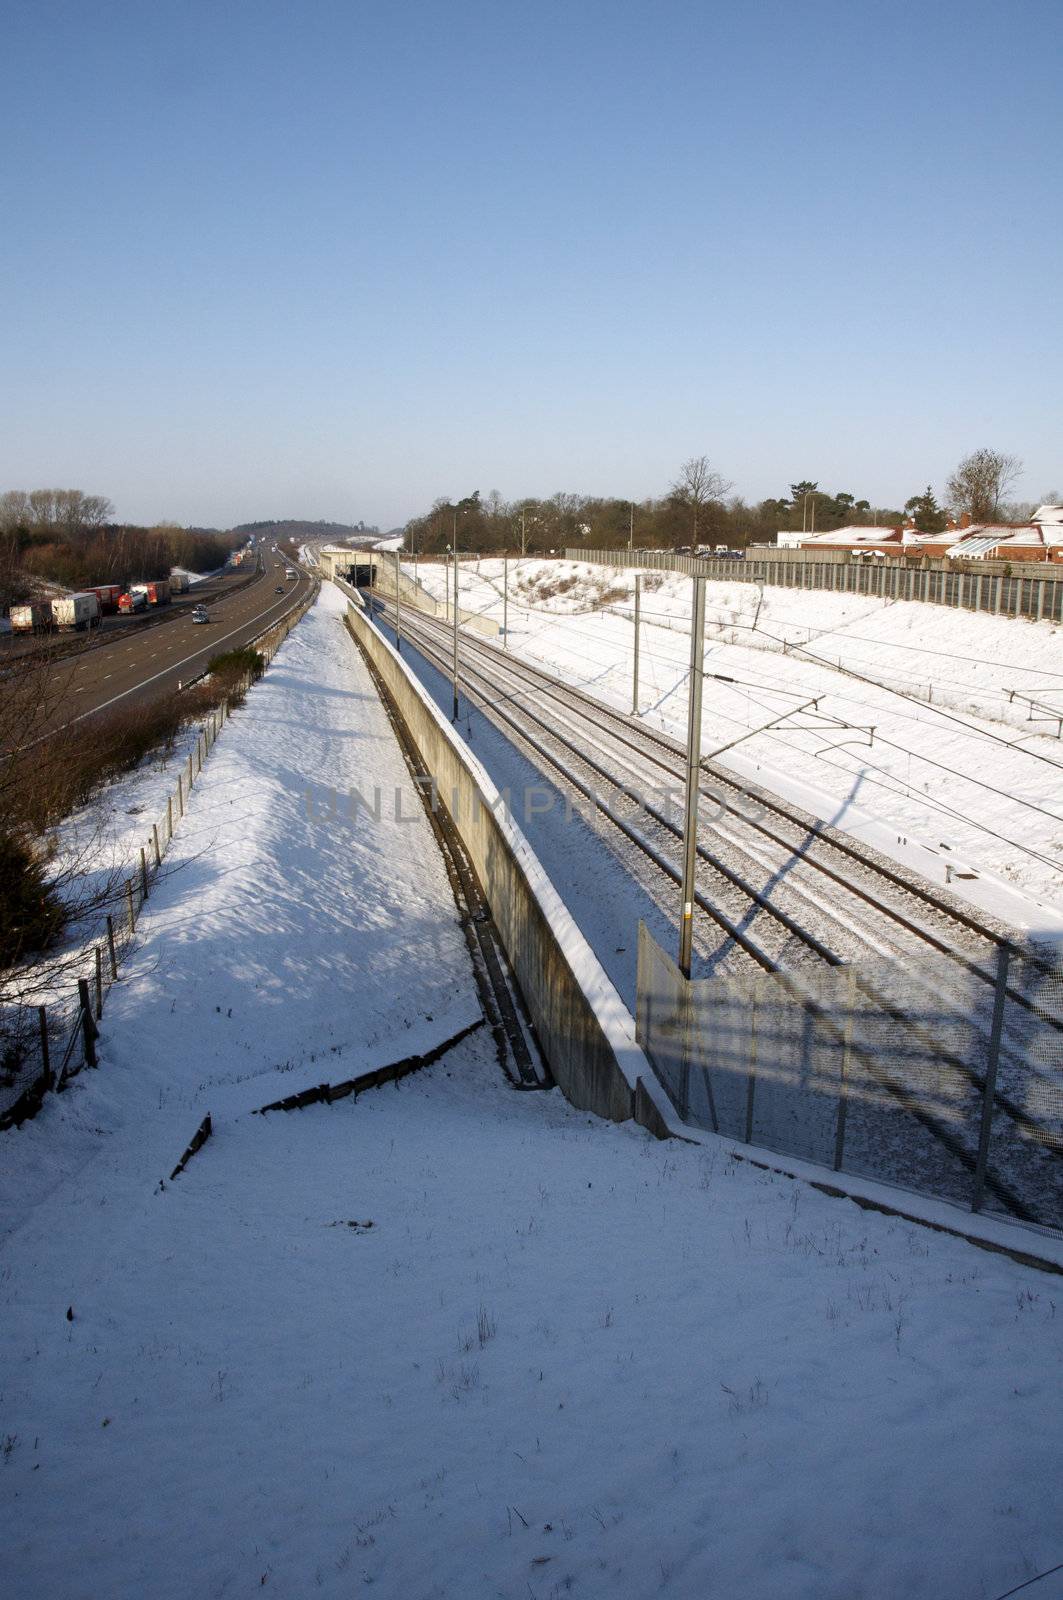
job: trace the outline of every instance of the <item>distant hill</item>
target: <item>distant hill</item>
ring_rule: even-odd
[[[341,524],[324,520],[316,521],[292,519],[250,522],[233,527],[232,532],[246,537],[261,536],[277,539],[294,539],[302,541],[310,538],[341,542],[351,538],[377,537],[380,533],[377,527],[360,522],[355,525]]]

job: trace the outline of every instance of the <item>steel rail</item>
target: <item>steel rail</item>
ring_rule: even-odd
[[[734,808],[733,813],[743,824],[789,852],[798,854],[803,862],[959,964],[990,986],[995,984],[995,975],[979,965],[975,957],[919,922],[866,885],[810,854],[807,846],[795,845],[765,824]],[[612,734],[613,738],[676,779],[682,774],[643,746],[657,745],[678,761],[682,748],[665,734],[637,722],[642,745],[630,737],[632,717],[600,701],[577,686],[565,684],[529,664],[507,654],[504,665],[540,693],[564,706],[566,697],[585,703],[600,721],[603,715],[626,731]],[[1054,969],[969,913],[938,897],[929,887],[914,883],[882,861],[871,861],[859,848],[842,839],[825,835],[816,828],[813,833],[814,845],[837,852],[860,865],[866,872],[883,878],[899,890],[996,947],[1004,945],[1046,974]],[[755,801],[808,834],[807,823],[758,788]],[[740,784],[703,760],[702,771],[740,797],[749,793]],[[1009,984],[1007,996],[1025,1010],[1039,1015],[1037,1006]],[[467,641],[473,651],[502,656],[488,641]],[[1063,1032],[1063,1022],[1049,1016],[1045,1019],[1054,1030]],[[699,792],[707,798],[719,799],[712,789],[704,788]],[[738,848],[749,848],[736,841]]]

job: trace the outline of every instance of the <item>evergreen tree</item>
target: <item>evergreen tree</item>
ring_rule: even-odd
[[[943,531],[947,524],[947,515],[937,503],[931,486],[929,484],[922,494],[911,497],[905,504],[904,510],[912,516],[916,527],[920,532],[935,533]]]

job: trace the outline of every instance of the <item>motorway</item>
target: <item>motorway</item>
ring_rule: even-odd
[[[263,553],[265,569],[248,584],[246,574],[239,572],[192,587],[191,593],[166,610],[165,618],[134,630],[102,627],[81,650],[57,663],[56,672],[66,675],[52,722],[53,730],[90,718],[99,712],[168,694],[204,671],[209,659],[220,652],[240,648],[273,623],[282,619],[313,587],[313,579],[299,567],[297,581],[285,581],[285,559],[268,550]],[[191,619],[192,604],[207,604],[209,624],[194,624]],[[11,672],[19,671],[17,660],[11,663]]]

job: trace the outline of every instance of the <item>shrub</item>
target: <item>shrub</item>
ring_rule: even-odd
[[[28,955],[47,948],[55,942],[64,925],[65,915],[62,905],[47,883],[45,867],[33,845],[16,830],[8,827],[0,829],[0,969],[10,967]]]
[[[244,680],[249,679],[253,682],[260,678],[265,668],[265,658],[257,651],[250,648],[230,650],[211,658],[207,668],[211,683],[221,688],[223,697],[238,703],[241,698]]]

